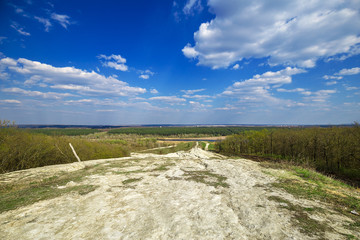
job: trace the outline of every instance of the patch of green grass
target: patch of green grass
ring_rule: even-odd
[[[336,209],[341,209],[344,211],[349,211],[353,210],[360,211],[360,201],[359,199],[344,193],[340,194],[333,193],[329,192],[327,188],[320,185],[311,184],[306,182],[301,182],[294,179],[285,179],[273,184],[273,186],[285,189],[288,192],[295,196],[309,199],[314,200],[319,200],[323,202],[330,203],[334,205]]]
[[[117,174],[122,174],[126,175],[136,173],[143,173],[148,171],[140,170],[134,170],[132,171],[115,171],[112,173]]]
[[[163,164],[159,166],[152,170],[153,171],[166,171],[170,169],[167,167],[172,166],[176,165],[174,164],[176,163],[166,163],[164,164]]]
[[[142,178],[132,178],[128,179],[121,182],[125,185],[128,184],[142,180]]]
[[[347,240],[353,240],[353,239],[357,240],[360,239],[352,235],[348,234],[341,234],[346,237]]]
[[[185,179],[187,180],[194,181],[206,184],[207,185],[217,187],[221,186],[222,187],[227,188],[230,186],[225,182],[227,178],[224,176],[210,172],[211,171],[186,171],[182,170],[185,172]]]
[[[280,197],[276,196],[272,196],[268,199],[274,201],[285,204],[280,207],[290,210],[293,214],[292,218],[294,222],[294,224],[298,226],[300,229],[300,231],[310,236],[314,236],[315,235],[321,238],[326,230],[329,229],[327,225],[313,219],[309,217],[307,213],[305,212],[314,211],[314,209],[312,208],[305,208],[298,205],[293,204],[289,201]]]
[[[67,193],[72,192],[76,192],[80,194],[80,195],[84,195],[90,192],[95,190],[98,186],[90,185],[81,185],[59,189],[51,184],[39,184],[34,187],[24,188],[19,190],[6,192],[0,191],[0,213],[6,211],[15,209],[22,206],[30,205],[34,203],[39,201],[44,200],[55,198]]]
[[[86,167],[80,170],[72,172],[62,172],[61,174],[41,179],[42,178],[14,182],[9,184],[2,184],[0,188],[0,213],[6,211],[16,209],[16,208],[32,204],[39,201],[55,198],[70,192],[76,192],[81,195],[84,195],[96,189],[99,186],[89,185],[81,185],[62,188],[58,188],[58,186],[63,186],[71,181],[79,183],[87,176],[93,174],[105,174],[109,167],[102,164],[98,164],[91,167]]]
[[[206,144],[205,142],[199,142],[199,147],[204,150],[205,150]]]
[[[296,197],[309,199],[314,200],[318,200],[324,203],[330,204],[334,210],[338,211],[339,213],[348,217],[352,219],[356,223],[351,223],[344,226],[351,230],[360,231],[360,226],[359,217],[351,214],[350,211],[355,210],[359,213],[360,205],[360,201],[359,199],[344,193],[338,194],[334,192],[330,192],[326,186],[317,185],[312,183],[303,182],[293,179],[284,179],[279,181],[281,182],[271,184],[275,187],[281,188],[285,190]],[[310,209],[303,209],[309,212]]]
[[[355,188],[340,181],[331,178],[313,170],[281,163],[265,163],[267,162],[261,164],[262,166],[275,169],[282,169],[286,171],[273,171],[269,169],[263,172],[278,178],[278,182],[272,184],[272,186],[286,190],[289,193],[298,198],[302,198],[319,201],[326,204],[339,213],[348,217],[354,221],[343,226],[354,231],[359,231],[360,229],[359,217],[349,213],[353,210],[360,211],[360,198]],[[322,210],[318,208],[307,208],[302,210],[309,213]]]
[[[210,143],[208,147],[208,150],[211,151],[215,151],[215,144],[214,143]]]
[[[352,187],[342,182],[331,178],[324,175],[313,170],[295,166],[296,167],[291,167],[291,170],[298,176],[305,180],[307,180],[318,185],[326,185],[330,184],[333,186],[350,188]]]

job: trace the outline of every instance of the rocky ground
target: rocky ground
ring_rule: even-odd
[[[84,175],[81,181],[69,181],[61,185],[52,186],[54,190],[86,185],[95,186],[94,190],[80,194],[71,191],[54,198],[40,201],[5,212],[0,215],[0,239],[322,239],[347,239],[345,234],[360,237],[358,232],[345,229],[342,224],[351,220],[326,207],[320,202],[296,198],[282,190],[271,186],[278,179],[270,174],[264,173],[264,169],[258,163],[243,159],[230,159],[195,147],[190,152],[179,152],[162,155],[138,153],[126,158],[90,161],[25,170],[1,175],[0,184],[7,184],[34,181],[64,174]],[[307,213],[307,219],[329,226],[321,232],[309,232],[294,217],[295,212],[288,205],[324,209],[315,213]],[[286,199],[283,201],[275,201],[279,199]]]

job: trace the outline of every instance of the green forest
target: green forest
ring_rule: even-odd
[[[85,139],[66,137],[68,136],[50,136],[14,128],[0,128],[0,156],[1,162],[0,169],[0,173],[49,165],[75,162],[77,161],[68,144],[71,143],[74,147],[81,160],[85,160],[118,157],[129,156],[129,151],[123,146],[118,144],[114,144],[103,142],[92,141]]]
[[[360,183],[360,127],[357,123],[350,127],[315,128],[287,128],[265,129],[258,131],[247,131],[240,134],[229,136],[223,141],[216,144],[216,151],[222,154],[229,155],[234,155],[252,158],[252,156],[259,156],[266,160],[280,161],[297,165],[314,168],[319,171],[342,178],[342,179],[354,181]]]
[[[122,128],[109,130],[107,134],[129,134],[148,135],[171,136],[178,136],[180,137],[185,135],[202,136],[200,135],[219,136],[226,136],[239,133],[250,130],[260,130],[265,128],[263,127],[129,127],[127,128]]]

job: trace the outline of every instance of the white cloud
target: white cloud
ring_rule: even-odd
[[[144,79],[149,79],[149,75],[143,74],[138,77]]]
[[[193,101],[189,101],[190,106],[192,107],[192,111],[202,111],[206,110],[206,108],[212,107],[211,105],[207,105],[197,102]]]
[[[234,83],[235,88],[236,87],[254,85],[263,85],[276,84],[280,86],[280,85],[287,84],[291,83],[292,79],[291,78],[292,75],[298,74],[306,72],[304,69],[294,68],[288,67],[284,69],[276,72],[274,72],[268,71],[263,74],[259,75],[259,74],[255,75],[253,78],[242,82],[238,82]]]
[[[360,89],[358,87],[350,86],[346,84],[343,84],[344,88],[348,91],[356,90]]]
[[[154,94],[158,94],[159,93],[156,89],[152,89],[151,88],[150,93]]]
[[[360,67],[353,67],[355,68],[348,69],[344,69],[340,70],[337,74],[336,72],[336,75],[355,75],[360,73]]]
[[[43,63],[22,58],[17,60],[10,58],[2,58],[0,61],[0,72],[19,74],[31,80],[28,84],[41,83],[51,84],[51,88],[77,91],[82,94],[106,94],[116,96],[131,96],[147,92],[146,89],[142,88],[129,86],[128,83],[121,81],[113,77],[106,77],[94,71],[89,72],[85,70],[78,69],[74,67],[56,67]]]
[[[20,34],[26,36],[30,36],[31,34],[25,31],[23,27],[20,27],[18,23],[14,22],[11,23],[13,24],[9,25],[14,29]]]
[[[116,69],[117,70],[123,71],[127,71],[128,70],[128,66],[125,65],[126,61],[126,59],[122,57],[120,56],[122,55],[115,55],[113,54],[109,56],[103,55],[105,54],[101,54],[97,57],[100,59],[104,59],[108,61],[103,62],[103,66],[104,66]]]
[[[146,110],[165,111],[171,111],[173,110],[166,107],[165,108],[154,106],[149,103],[144,101],[142,102],[132,102],[118,101],[111,99],[103,99],[105,100],[99,99],[81,99],[79,100],[71,100],[65,101],[66,106],[67,105],[89,105],[104,106],[109,107],[109,106],[113,107],[126,108],[126,107],[135,108]]]
[[[7,40],[7,37],[0,36],[0,43],[1,45],[6,38]]]
[[[180,91],[186,94],[192,94],[206,90],[204,89],[196,89],[194,90],[182,90]]]
[[[35,16],[34,18],[40,22],[40,23],[44,24],[45,30],[47,32],[49,32],[49,30],[52,25],[49,19],[44,18]]]
[[[114,62],[107,62],[103,63],[103,65],[104,66],[116,69],[117,70],[123,71],[127,71],[128,69],[128,67],[124,64],[121,63],[121,64]]]
[[[326,82],[325,85],[329,86],[334,85],[338,83],[337,81],[328,81],[330,82]]]
[[[325,75],[322,77],[327,80],[331,79],[340,80],[344,77],[340,76],[337,76]]]
[[[286,92],[290,93],[295,92],[300,92],[300,93],[305,91],[306,90],[302,88],[290,89],[286,89],[280,88],[276,90],[279,92]]]
[[[67,29],[67,27],[71,24],[69,20],[70,18],[69,16],[60,14],[52,13],[51,16],[52,19],[56,21],[63,27],[66,29]]]
[[[268,105],[275,105],[279,104],[284,105],[288,105],[295,104],[288,100],[280,99],[273,96],[270,91],[272,87],[277,88],[285,84],[290,84],[292,80],[291,76],[297,74],[306,72],[305,70],[296,68],[287,67],[285,69],[275,72],[270,71],[260,75],[258,74],[247,80],[239,82],[235,82],[232,86],[228,87],[220,96],[228,96],[232,97],[237,98],[239,102],[244,103],[262,103]],[[307,92],[303,89],[299,89],[295,91]],[[282,92],[287,90],[283,89]]]
[[[194,95],[188,95],[186,94],[181,97],[187,98],[200,99],[212,98],[212,96],[208,95],[196,95],[198,94]]]
[[[355,75],[360,73],[360,67],[356,67],[348,69],[345,68],[341,70],[333,75],[324,75],[323,78],[327,80],[331,80],[329,79],[335,80],[339,80],[343,79],[343,76],[348,75]],[[333,85],[337,83],[337,81],[331,81],[324,84],[328,85]]]
[[[237,61],[250,58],[268,58],[271,65],[289,64],[304,67],[314,67],[316,62],[320,58],[327,58],[335,55],[353,52],[356,45],[360,43],[360,14],[358,13],[359,1],[341,1],[331,0],[327,1],[315,0],[306,3],[302,0],[285,1],[249,0],[240,1],[226,0],[208,0],[209,9],[217,16],[213,20],[201,24],[198,31],[194,33],[195,46],[187,45],[182,50],[185,56],[189,58],[197,58],[199,65],[209,66],[213,68],[225,68]]]
[[[155,73],[148,69],[144,71],[146,72],[145,73],[150,75],[154,75]]]
[[[149,100],[165,102],[165,103],[174,104],[178,104],[186,102],[186,99],[177,97],[175,96],[160,96],[156,97],[153,97],[149,98]]]
[[[360,89],[357,87],[346,87],[345,89],[349,91],[354,90]]]
[[[98,112],[114,112],[117,110],[111,109],[98,109],[94,111]]]
[[[122,57],[120,56],[122,55],[115,55],[113,54],[109,56],[103,55],[105,54],[101,54],[97,57],[100,59],[111,60],[113,60],[119,63],[126,63],[126,59]]]
[[[4,104],[8,103],[13,104],[21,104],[21,101],[12,99],[2,99],[4,100],[0,100],[0,104]]]
[[[304,97],[304,100],[320,103],[324,103],[331,95],[332,94],[336,93],[336,90],[318,90],[320,91],[313,92],[310,96]]]
[[[239,69],[239,64],[236,64],[231,68],[235,70]]]
[[[227,103],[225,107],[215,108],[215,110],[221,110],[225,111],[234,110],[238,110],[239,108],[235,106],[228,104]]]
[[[66,97],[71,97],[75,96],[75,95],[68,93],[63,93],[49,92],[31,91],[18,88],[14,87],[15,88],[5,88],[0,91],[7,93],[20,94],[27,96],[34,97],[40,97],[48,99],[60,99]]]
[[[183,9],[184,14],[189,15],[194,13],[194,11],[196,11],[201,12],[203,8],[201,4],[201,0],[188,0]]]
[[[188,58],[195,58],[200,54],[194,49],[196,48],[190,47],[192,46],[188,43],[182,50],[183,54]]]

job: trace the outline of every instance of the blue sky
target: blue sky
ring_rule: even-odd
[[[64,1],[6,0],[0,2],[0,119],[8,119],[20,124],[221,124],[342,124],[360,121],[360,1],[316,0],[305,3],[301,0],[256,0],[234,0],[88,1]]]

